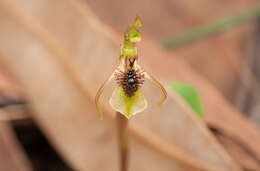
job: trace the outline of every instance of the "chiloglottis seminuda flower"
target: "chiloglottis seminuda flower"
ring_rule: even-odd
[[[134,25],[129,26],[125,32],[124,37],[124,43],[121,47],[120,59],[120,63],[119,65],[112,74],[102,85],[99,89],[96,95],[95,101],[99,114],[102,119],[103,116],[101,108],[99,101],[101,95],[105,87],[114,77],[117,83],[117,88],[113,92],[109,102],[113,109],[127,117],[128,119],[132,116],[146,109],[147,105],[147,102],[142,91],[142,86],[146,78],[147,79],[153,82],[155,85],[161,89],[163,95],[158,105],[159,106],[166,100],[167,94],[163,86],[154,78],[149,74],[141,67],[137,63],[138,59],[138,55],[137,48],[135,45],[136,43],[141,41],[142,36],[137,28],[142,26],[141,19],[137,16],[133,24]]]

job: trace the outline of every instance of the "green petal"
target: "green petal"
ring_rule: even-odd
[[[143,111],[144,110],[145,110],[147,106],[147,102],[145,98],[141,89],[139,88],[132,97],[128,97],[125,93],[121,85],[114,90],[109,102],[113,109],[119,112],[125,116],[129,119],[131,116]]]

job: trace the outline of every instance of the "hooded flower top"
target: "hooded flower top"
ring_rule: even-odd
[[[161,84],[154,78],[146,72],[137,64],[138,56],[137,47],[134,45],[138,42],[140,42],[142,37],[140,33],[137,28],[142,26],[141,19],[137,16],[133,24],[134,25],[129,26],[125,32],[124,37],[124,43],[121,47],[120,60],[120,64],[112,74],[103,84],[98,91],[95,99],[96,105],[102,119],[102,113],[99,101],[100,96],[102,93],[106,84],[114,78],[115,78],[118,86],[113,92],[109,102],[113,109],[119,112],[125,116],[129,119],[132,116],[146,109],[147,105],[147,102],[141,89],[144,82],[146,78],[152,81],[155,85],[161,89],[163,96],[159,104],[159,106],[165,101],[167,94],[165,90]]]

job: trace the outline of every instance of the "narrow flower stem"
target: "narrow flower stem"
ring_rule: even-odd
[[[128,122],[127,118],[120,113],[118,111],[116,114],[116,118],[118,133],[118,141],[120,156],[120,171],[127,171],[127,167],[128,153],[128,142],[127,138],[128,138],[127,128]]]

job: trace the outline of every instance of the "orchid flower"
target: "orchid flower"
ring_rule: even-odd
[[[124,115],[128,120],[132,116],[145,110],[147,106],[147,102],[142,91],[142,86],[146,78],[147,79],[153,82],[157,87],[161,89],[163,95],[158,105],[159,107],[164,102],[167,96],[166,90],[164,88],[156,79],[149,74],[141,67],[137,64],[138,58],[138,53],[137,48],[135,45],[136,43],[141,41],[142,36],[138,30],[138,28],[142,26],[142,23],[139,17],[137,16],[133,24],[127,28],[124,34],[124,43],[121,47],[120,59],[120,63],[119,65],[112,74],[102,85],[97,92],[95,100],[96,106],[102,120],[103,115],[99,101],[105,87],[111,80],[115,78],[118,86],[114,91],[109,101],[110,104],[114,110]]]

